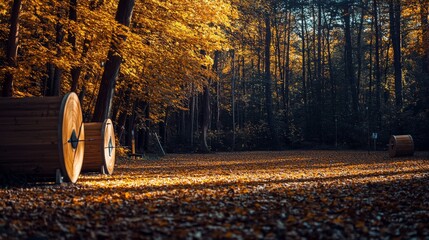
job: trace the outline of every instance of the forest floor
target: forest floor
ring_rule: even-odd
[[[349,151],[283,151],[279,152],[258,152],[199,154],[172,154],[156,160],[123,160],[118,163],[112,176],[93,174],[82,175],[76,184],[53,185],[49,184],[27,184],[20,186],[0,186],[0,239],[110,239],[286,239],[338,239],[429,238],[429,154],[420,152],[413,157],[391,158],[384,152],[373,153]]]

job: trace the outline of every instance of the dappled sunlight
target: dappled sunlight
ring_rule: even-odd
[[[278,188],[285,184],[312,184],[319,183],[340,184],[345,181],[353,179],[353,184],[373,182],[385,182],[426,176],[429,171],[429,162],[423,158],[413,157],[394,159],[386,158],[386,153],[382,152],[373,153],[359,152],[311,151],[307,152],[293,151],[286,151],[282,152],[270,152],[222,153],[201,155],[179,154],[173,154],[158,160],[141,160],[127,161],[118,165],[114,176],[87,175],[80,178],[80,185],[87,187],[108,188],[117,187],[130,189],[136,187],[145,192],[151,192],[160,187],[172,189],[186,187],[204,190],[228,186],[269,184],[272,188]]]
[[[0,205],[3,215],[0,219],[0,229],[22,229],[39,234],[48,230],[53,234],[62,234],[72,238],[78,232],[81,238],[141,238],[142,234],[148,234],[149,238],[177,236],[212,236],[208,238],[229,238],[233,235],[251,238],[267,236],[312,237],[316,230],[329,239],[339,235],[349,239],[358,236],[381,238],[418,236],[429,237],[429,162],[426,156],[390,159],[383,153],[319,151],[286,151],[276,152],[223,153],[202,155],[182,154],[172,154],[157,160],[120,160],[113,175],[87,174],[81,176],[77,184],[49,185],[31,185],[0,188],[2,199]]]

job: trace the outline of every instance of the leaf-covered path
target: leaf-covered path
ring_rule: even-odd
[[[111,177],[96,174],[82,175],[77,184],[8,186],[0,186],[0,238],[35,239],[57,239],[61,238],[86,239],[121,239],[134,238],[162,239],[166,238],[197,239],[265,239],[326,238],[330,239],[373,238],[429,238],[429,162],[427,153],[419,153],[414,157],[391,159],[384,153],[317,151],[287,151],[277,152],[222,153],[202,155],[169,155],[159,160],[139,160],[120,162]]]

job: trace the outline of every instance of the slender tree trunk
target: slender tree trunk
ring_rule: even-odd
[[[235,82],[234,95],[235,93],[235,119],[236,125],[238,128],[239,130],[240,126],[240,109],[241,109],[240,105],[241,101],[240,103],[241,98],[239,89],[241,78],[240,72],[241,73],[240,57],[238,54],[238,57],[235,57],[236,63],[234,63],[236,69],[235,70],[236,75]]]
[[[427,44],[427,40],[429,39],[429,22],[427,17],[429,14],[429,2],[426,0],[420,0],[420,12],[422,36],[422,44],[424,51],[423,55],[422,56],[422,69],[425,74],[425,77],[423,87],[424,85],[426,90],[425,92],[425,96],[426,104],[429,105],[429,44]]]
[[[346,62],[345,71],[345,76],[349,81],[349,86],[351,91],[352,103],[352,119],[357,120],[358,114],[358,101],[356,81],[355,76],[353,64],[352,51],[352,40],[351,35],[350,16],[351,14],[349,10],[350,7],[349,4],[345,4],[343,8],[343,16],[345,24],[345,30],[344,28],[345,34],[345,64]]]
[[[80,73],[80,68],[73,67],[71,71],[71,89],[69,89],[73,92],[77,92],[78,80]],[[69,3],[69,20],[72,21],[77,22],[77,0],[70,0]],[[74,53],[75,54],[77,54],[76,43],[76,34],[72,31],[70,31],[68,35],[68,42],[72,45]]]
[[[420,0],[420,18],[421,22],[422,38],[422,43],[421,43],[424,49],[424,53],[422,57],[423,70],[424,72],[429,74],[429,45],[427,42],[429,38],[429,23],[428,19],[429,11],[429,2],[426,0]]]
[[[271,88],[272,84],[271,79],[271,56],[270,52],[271,46],[271,19],[269,13],[265,13],[265,92],[266,102],[265,102],[267,114],[267,122],[270,130],[270,134],[272,138],[274,148],[278,148],[278,142],[277,135],[275,129],[273,115],[273,109],[272,92]]]
[[[215,72],[218,77],[217,81],[215,82],[216,96],[216,105],[215,103],[216,108],[215,123],[215,127],[216,131],[220,131],[221,130],[220,117],[220,91],[221,71],[220,62],[221,54],[219,51],[215,51],[214,64],[214,70]]]
[[[138,129],[137,132],[136,148],[136,152],[139,153],[144,153],[144,133],[143,129]]]
[[[326,11],[325,13],[324,11],[324,21],[327,26],[326,31],[326,40],[328,68],[329,75],[330,89],[330,93],[331,109],[332,115],[331,119],[333,128],[335,128],[335,145],[337,148],[337,130],[336,130],[338,118],[337,120],[337,84],[335,80],[334,71],[332,60],[331,38],[331,33],[332,19],[330,19],[328,23]]]
[[[302,19],[301,27],[301,31],[302,39],[301,44],[302,64],[302,69],[301,67],[302,73],[302,92],[304,107],[305,122],[304,129],[304,136],[307,137],[308,131],[308,105],[307,82],[306,61],[306,46],[307,48],[306,41],[306,26],[304,22],[306,21],[305,17],[304,8],[304,4],[301,8],[301,21]]]
[[[395,102],[397,107],[400,108],[402,105],[403,98],[402,93],[402,78],[401,55],[401,34],[400,30],[401,18],[401,5],[400,0],[389,0],[389,8],[390,30],[390,36],[392,44],[394,57],[394,63],[395,89]]]
[[[245,63],[245,59],[242,55],[241,62],[242,68],[241,66],[242,72],[242,93],[243,98],[245,98],[247,94],[246,79]],[[248,106],[247,105],[243,100],[242,102],[243,106],[242,109],[241,126],[243,129],[244,127],[244,125],[247,119],[247,111],[246,111]]]
[[[167,139],[166,138],[166,127],[167,111],[165,117],[164,115],[164,120],[159,122],[158,124],[159,136],[162,147],[165,148],[166,146]]]
[[[121,113],[119,115],[117,123],[117,127],[118,139],[122,146],[126,144],[123,140],[124,133],[125,133],[127,117],[127,111],[121,111]]]
[[[143,148],[145,152],[148,152],[149,148],[150,138],[150,130],[151,126],[150,113],[150,103],[148,102],[147,101],[146,106],[144,113],[145,119],[144,135],[144,139]]]
[[[312,52],[310,35],[308,27],[308,22],[307,19],[304,23],[306,46],[306,52],[307,56],[306,58],[307,78],[307,100],[308,106],[307,111],[308,117],[307,115],[308,121],[308,125],[312,119],[310,115],[312,111],[312,107],[314,99],[313,92],[314,94],[313,83],[312,60],[311,52]]]
[[[132,144],[132,140],[136,141],[135,140],[135,122],[136,116],[137,102],[135,101],[132,105],[132,112],[131,116],[128,117],[126,123],[127,121],[127,129],[126,127],[127,133],[127,138],[126,144],[129,146],[133,145]]]
[[[330,30],[328,27],[326,35],[327,48],[328,60],[329,76],[329,80],[331,84],[331,103],[332,109],[333,121],[336,121],[337,107],[336,108],[337,104],[336,90],[337,86],[334,75],[334,70],[332,60],[332,56],[331,51],[332,53],[331,46],[330,34]],[[325,23],[326,21],[326,14],[325,16]]]
[[[281,36],[279,24],[277,20],[277,12],[275,12],[274,20],[275,40],[274,38],[275,54],[275,74],[276,80],[274,81],[275,85],[276,105],[276,110],[281,109],[280,104],[280,96],[284,96],[285,94],[284,84],[283,83],[280,87],[280,95],[279,92],[279,87],[277,83],[277,79],[280,79],[280,82],[284,82],[284,68],[281,66],[283,65],[281,60],[282,54],[280,42],[281,42]]]
[[[183,110],[182,110],[177,114],[179,114],[178,119],[179,117],[179,131],[180,141],[183,145],[184,144],[187,142],[186,133],[187,126],[186,125],[186,112]]]
[[[6,51],[6,61],[8,66],[16,68],[17,66],[17,57],[19,42],[19,24],[21,8],[22,4],[21,5],[21,0],[14,0],[12,7],[11,15],[10,20],[10,29],[9,33],[8,40],[5,51]],[[5,77],[2,88],[2,97],[9,97],[13,95],[13,85],[14,77],[12,73],[8,72],[5,75]]]
[[[374,51],[375,59],[375,105],[374,109],[376,122],[376,129],[377,131],[380,126],[381,122],[381,112],[380,114],[381,108],[381,78],[380,57],[380,28],[378,18],[378,0],[373,0],[374,27],[375,31],[375,53]]]
[[[199,131],[200,123],[199,125],[200,119],[200,99],[198,95],[196,95],[195,98],[195,121],[194,128],[195,126],[194,132],[198,132]]]
[[[316,87],[317,93],[317,105],[316,103],[317,109],[316,108],[317,118],[317,127],[319,142],[322,143],[323,141],[323,119],[322,115],[324,107],[323,105],[322,86],[323,77],[322,74],[322,60],[323,62],[322,55],[322,5],[321,0],[318,0],[317,34],[317,89]]]
[[[128,110],[130,106],[131,107],[129,103],[131,98],[132,86],[132,84],[129,84],[128,87],[122,95],[123,95],[123,100],[124,106],[123,108],[124,110],[120,112],[117,123],[117,128],[118,136],[122,136],[124,134],[126,121],[128,113],[127,112],[127,108]],[[118,107],[118,113],[119,111],[119,105]],[[121,139],[121,138],[122,137],[118,138]]]
[[[220,81],[221,77],[219,77],[219,81],[216,82],[216,130],[219,131],[221,130],[222,126],[221,127],[220,114],[221,110],[220,106],[221,100],[221,83]]]
[[[221,130],[221,120],[220,122],[221,110],[220,102],[221,94],[221,85],[220,80],[216,82],[216,130],[219,131]]]
[[[79,84],[79,80],[82,69],[82,66],[78,65],[79,66],[73,66],[71,70],[71,86],[70,91],[73,92],[77,92],[77,91]],[[70,0],[69,15],[69,19],[76,22],[77,20],[77,0]],[[74,52],[77,56],[76,40],[76,36],[74,32],[69,32],[68,42],[72,44]],[[88,53],[90,44],[90,40],[87,38],[85,38],[83,44],[82,54],[81,58],[82,58],[86,57],[87,53]],[[83,95],[85,86],[83,86],[81,92]],[[95,7],[94,9],[91,10],[95,10]],[[81,103],[83,102],[82,100]]]
[[[429,2],[426,0],[419,0],[420,2],[420,18],[421,22],[422,38],[422,43],[421,43],[424,49],[424,53],[422,57],[422,62],[423,70],[424,72],[429,74],[429,45],[427,42],[429,38],[429,23],[428,19],[429,11]]]
[[[292,30],[291,27],[291,23],[292,13],[290,12],[288,13],[287,32],[286,55],[285,58],[286,58],[285,67],[285,82],[284,80],[285,88],[285,104],[286,112],[289,113],[290,103],[290,98],[289,94],[290,90],[290,79],[291,75],[290,64],[290,49],[291,43],[290,45],[291,39],[291,34]]]
[[[362,69],[362,38],[363,26],[365,14],[365,8],[362,7],[360,18],[358,33],[357,40],[357,48],[358,46],[357,53],[357,57],[356,55],[358,65],[357,76],[357,94],[359,98],[360,92],[361,83]]]
[[[119,44],[112,43],[111,47],[108,54],[107,61],[105,64],[96,104],[93,117],[93,122],[101,122],[105,119],[110,117],[112,101],[114,96],[114,92],[117,78],[119,73],[120,67],[122,61],[122,57],[118,54],[119,48],[118,50]],[[123,25],[128,27],[131,22],[132,12],[134,7],[135,1],[133,0],[119,0],[118,7],[115,18],[117,22]],[[121,42],[126,41],[127,36],[119,36]]]
[[[59,96],[61,92],[63,69],[60,68],[54,64],[51,64],[49,71],[48,87],[46,95],[49,96]],[[63,16],[62,17],[61,9],[58,9],[59,12],[57,16],[58,17],[58,21],[55,26],[56,34],[56,40],[55,40],[57,47],[57,52],[56,56],[61,58],[62,52],[61,48],[60,46],[63,42],[65,34],[63,24],[60,20]]]
[[[112,108],[112,115],[110,119],[113,121],[111,122],[115,122],[120,111],[122,105],[124,104],[128,104],[129,100],[127,101],[123,98],[125,98],[127,91],[131,90],[132,85],[130,84],[128,88],[126,90],[122,89],[119,90],[118,98],[122,100],[124,99],[125,101],[121,101]],[[126,107],[125,107],[126,109],[128,108]]]
[[[368,116],[367,115],[368,121],[368,150],[370,150],[370,142],[371,140],[369,134],[374,131],[373,122],[374,117],[373,106],[373,47],[374,39],[372,35],[370,39],[369,62],[369,74],[368,93],[368,97],[367,104],[368,112],[367,110]],[[371,32],[375,31],[374,30],[374,24],[371,24]],[[372,19],[372,22],[374,22],[374,19]]]
[[[202,112],[202,130],[201,147],[201,151],[205,153],[211,152],[210,151],[210,149],[207,143],[207,137],[210,120],[210,95],[209,88],[208,86],[204,86],[203,93]]]
[[[72,67],[71,72],[71,79],[72,81],[70,91],[74,92],[78,92],[77,91],[79,85],[79,81],[80,75],[82,71],[82,66],[79,65],[77,66]],[[86,57],[89,50],[90,40],[86,38],[84,40],[82,54],[82,58]],[[77,53],[75,50],[74,52],[77,54]]]
[[[191,99],[191,103],[190,110],[191,108],[190,115],[190,143],[192,148],[193,148],[194,140],[194,130],[195,120],[196,102],[196,98],[194,92],[194,86],[192,85]]]
[[[235,127],[236,123],[235,114],[235,105],[236,107],[235,100],[235,80],[236,76],[235,65],[235,52],[233,49],[231,52],[231,64],[232,78],[231,93],[231,97],[232,115],[232,130],[233,136],[231,149],[232,149],[233,152],[235,148],[235,140],[236,136]]]
[[[287,103],[286,96],[286,85],[287,87],[286,80],[287,74],[288,68],[287,70],[286,64],[287,60],[286,60],[288,53],[288,33],[289,19],[288,17],[289,13],[286,6],[285,13],[285,17],[284,17],[286,21],[283,25],[283,32],[284,30],[283,39],[283,43],[282,45],[283,49],[282,54],[283,52],[283,58],[281,59],[280,66],[283,72],[283,77],[281,80],[281,90],[282,108],[285,112],[286,114],[287,110],[287,106],[286,108]]]

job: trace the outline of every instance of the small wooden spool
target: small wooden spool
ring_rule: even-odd
[[[9,174],[24,175],[30,175],[37,178],[51,179],[55,178],[57,182],[62,182],[62,180],[75,183],[79,176],[82,165],[84,150],[84,130],[82,114],[80,103],[78,97],[75,93],[69,93],[62,97],[42,97],[20,98],[0,98],[0,172]]]
[[[411,135],[392,135],[389,142],[389,156],[393,158],[393,157],[404,156],[412,156],[414,153],[414,143],[413,139]]]
[[[85,127],[85,133],[87,141],[85,145],[85,154],[83,164],[82,171],[87,172],[96,172],[100,171],[104,174],[112,174],[114,169],[115,159],[115,137],[113,124],[110,119],[106,119],[103,123],[100,122],[84,123]]]

